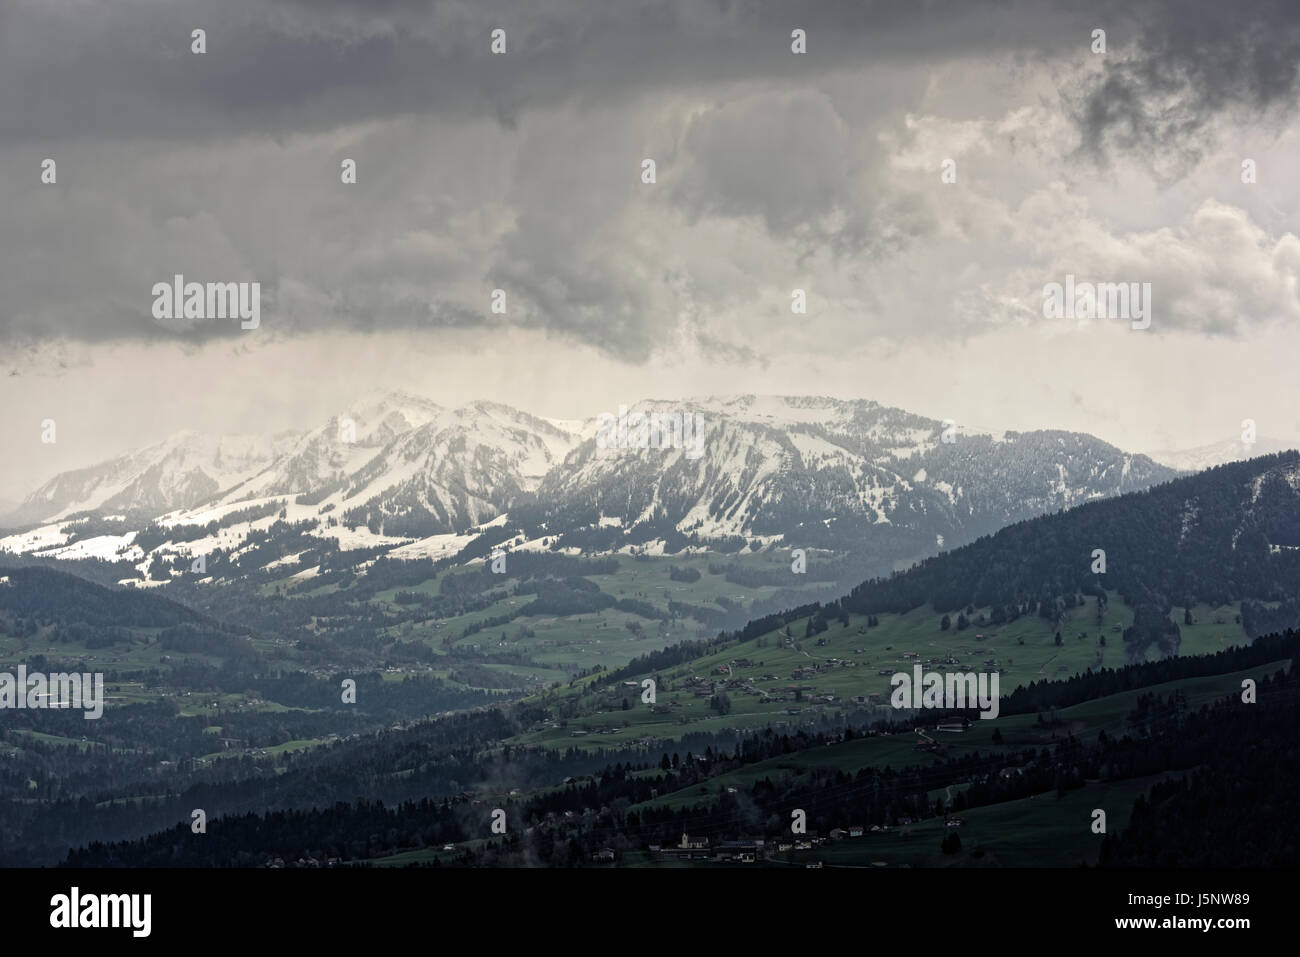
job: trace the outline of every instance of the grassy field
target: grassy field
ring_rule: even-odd
[[[608,746],[610,735],[573,736],[573,732],[617,725],[623,737],[678,739],[683,733],[801,723],[821,713],[864,707],[888,708],[891,676],[921,663],[925,672],[997,672],[1002,696],[1033,681],[1061,679],[1093,669],[1129,664],[1121,632],[1132,623],[1133,612],[1114,594],[1099,625],[1094,602],[1072,609],[1058,626],[1032,615],[1002,626],[975,624],[963,630],[940,629],[941,615],[926,606],[901,615],[879,615],[879,624],[870,628],[863,616],[850,616],[847,626],[835,620],[823,633],[805,638],[805,622],[791,623],[789,637],[782,629],[658,674],[657,704],[670,710],[657,714],[640,701],[639,689],[614,688],[597,675],[581,685],[594,691],[574,702],[575,715],[551,728],[535,730],[518,738],[518,743],[589,748]],[[1247,640],[1232,608],[1193,607],[1194,626],[1183,625],[1182,608],[1171,612],[1183,633],[1181,655],[1209,654]],[[711,694],[697,697],[694,689],[738,679],[742,686],[727,691],[731,710],[723,716],[710,708]],[[575,692],[565,688],[537,699],[557,704]],[[853,702],[855,696],[878,696],[863,705]],[[621,698],[629,697],[630,710],[621,710]],[[975,610],[974,619],[990,610]]]
[[[1107,831],[1112,833],[1127,825],[1134,800],[1167,775],[1160,775],[1117,782],[1093,783],[1059,797],[1053,792],[961,812],[961,827],[946,829],[943,819],[935,818],[907,826],[828,843],[807,851],[778,854],[780,863],[802,865],[819,860],[827,867],[945,867],[958,866],[1071,867],[1095,864],[1103,837],[1091,831],[1093,809],[1105,810]],[[943,854],[940,847],[943,838],[954,830],[960,835],[962,847],[956,854]]]
[[[995,720],[975,722],[967,733],[932,733],[940,743],[939,757],[946,759],[973,753],[1014,753],[1030,748],[1050,747],[1055,740],[1070,735],[1093,738],[1101,731],[1116,737],[1127,732],[1126,719],[1141,694],[1169,695],[1181,691],[1190,710],[1229,694],[1239,692],[1242,678],[1258,679],[1289,664],[1281,661],[1229,674],[1187,679],[1103,697],[1060,710],[1056,715],[1062,723],[1055,726],[1040,726],[1035,715],[1004,715]],[[831,768],[851,774],[861,769],[933,764],[938,768],[940,760],[916,749],[920,736],[910,733],[861,737],[803,753],[774,758],[710,779],[708,783],[670,793],[635,806],[640,809],[655,806],[682,808],[705,802],[709,795],[726,788],[749,789],[758,779],[788,776],[797,781],[805,778],[813,768]],[[937,790],[964,783],[936,777],[930,786]],[[996,729],[1002,737],[1000,745],[991,739]]]
[[[429,864],[435,861],[449,862],[465,849],[476,849],[488,841],[485,839],[465,841],[453,846],[454,850],[448,851],[437,848],[428,848],[406,851],[369,860],[370,864],[377,867],[405,867],[414,864]]]

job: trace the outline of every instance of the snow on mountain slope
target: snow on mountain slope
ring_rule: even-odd
[[[81,511],[158,513],[180,507],[190,507],[210,499],[222,490],[243,482],[282,455],[294,436],[208,435],[186,430],[148,447],[91,467],[58,475],[29,495],[13,518],[16,522],[55,521]]]
[[[596,551],[674,549],[725,538],[870,552],[884,562],[930,554],[941,540],[949,549],[1014,521],[1161,482],[1175,473],[1143,456],[1129,455],[1089,435],[1052,431],[990,435],[945,432],[944,423],[866,400],[765,396],[709,397],[676,401],[648,400],[631,405],[626,441],[610,443],[607,416],[577,422],[544,419],[498,403],[480,401],[453,410],[402,392],[369,397],[308,433],[272,442],[186,436],[78,473],[66,473],[39,489],[56,517],[78,510],[141,510],[156,522],[145,544],[185,556],[246,549],[245,541],[263,541],[283,514],[287,535],[335,539],[341,548],[396,548],[400,557],[444,557],[465,547],[468,529],[511,516],[532,544],[546,538],[557,548]],[[98,554],[149,563],[121,523],[65,531],[58,521],[0,540],[0,549],[49,555]],[[702,425],[696,447],[637,448],[635,418],[648,413],[683,416]],[[160,527],[178,527],[170,545]]]
[[[445,410],[421,426],[394,438],[370,461],[348,478],[348,488],[336,499],[346,524],[366,525],[375,533],[417,537],[457,532],[503,513],[522,493],[531,492],[577,442],[577,438],[544,420],[497,403],[477,402],[455,410]]]
[[[564,524],[597,526],[602,518],[619,517],[625,530],[644,524],[705,539],[726,536],[779,536],[789,541],[810,535],[820,543],[849,547],[875,525],[924,534],[926,544],[941,535],[951,546],[1029,516],[1144,487],[1174,474],[1144,457],[1128,455],[1092,437],[1064,432],[1006,433],[998,437],[962,434],[945,443],[943,423],[865,401],[747,396],[736,398],[637,403],[628,410],[629,423],[642,414],[677,412],[701,418],[704,428],[703,454],[693,458],[681,449],[600,448],[594,440],[585,441],[539,488],[540,505]]]
[[[228,502],[277,495],[325,495],[343,485],[349,476],[363,468],[392,440],[434,419],[446,411],[430,400],[400,392],[370,396],[356,403],[348,410],[332,417],[323,425],[303,435],[290,452],[223,497]]]

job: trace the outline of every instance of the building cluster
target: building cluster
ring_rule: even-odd
[[[705,861],[719,863],[754,863],[780,854],[812,850],[831,842],[860,838],[870,832],[881,833],[891,831],[888,825],[834,827],[824,837],[814,830],[801,835],[787,835],[774,840],[762,837],[743,836],[737,839],[712,842],[708,837],[692,836],[684,833],[678,844],[672,846],[650,845],[649,849],[659,861]],[[947,827],[959,827],[963,822],[957,818],[950,818]],[[900,825],[913,823],[910,818],[901,818]]]

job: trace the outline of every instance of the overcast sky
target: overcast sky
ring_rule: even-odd
[[[1297,124],[1300,6],[1291,0],[1240,3],[786,2],[403,2],[399,0],[0,0],[0,499],[18,499],[47,477],[188,428],[241,432],[313,427],[370,389],[399,388],[452,404],[486,397],[559,418],[588,417],[640,398],[755,392],[868,398],[978,428],[1077,428],[1139,452],[1239,438],[1241,419],[1255,418],[1261,436],[1300,439],[1295,367],[1300,341],[1300,129]],[[156,321],[151,287],[180,273],[189,281],[262,283],[261,324]],[[1043,286],[1077,280],[1152,283],[1152,323],[1043,318]],[[807,290],[807,315],[790,313],[793,289]],[[57,421],[57,444],[40,443],[42,419]],[[341,183],[342,160],[356,160],[357,183]],[[489,310],[494,288],[506,291],[506,315]],[[791,53],[793,29],[806,30],[807,53]],[[41,183],[43,159],[56,160],[57,182]],[[191,53],[193,29],[206,30],[206,53]],[[505,29],[506,54],[489,50],[495,28]],[[656,183],[641,182],[645,158],[656,161]],[[1244,159],[1254,160],[1257,182],[1242,183]],[[955,161],[956,182],[940,181],[944,160]],[[1106,52],[1092,52],[1096,29],[1105,29]]]

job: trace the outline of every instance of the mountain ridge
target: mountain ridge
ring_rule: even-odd
[[[690,414],[703,423],[701,455],[684,448],[609,447],[594,416],[580,423],[548,419],[487,399],[450,409],[407,392],[368,396],[314,429],[258,441],[188,433],[78,472],[60,474],[30,495],[24,507],[49,506],[52,517],[0,539],[0,549],[51,556],[126,559],[142,567],[156,548],[140,548],[142,526],[178,530],[168,554],[193,557],[218,549],[238,551],[252,534],[266,535],[277,520],[348,547],[405,548],[407,553],[444,554],[450,542],[507,516],[525,548],[672,553],[684,547],[758,548],[778,543],[858,554],[883,566],[915,560],[1024,518],[1149,486],[1177,474],[1142,455],[1127,453],[1091,435],[1057,430],[981,434],[865,399],[747,395],[640,401],[603,414],[626,415],[627,434],[650,414]],[[214,522],[227,531],[201,535],[196,530]]]

